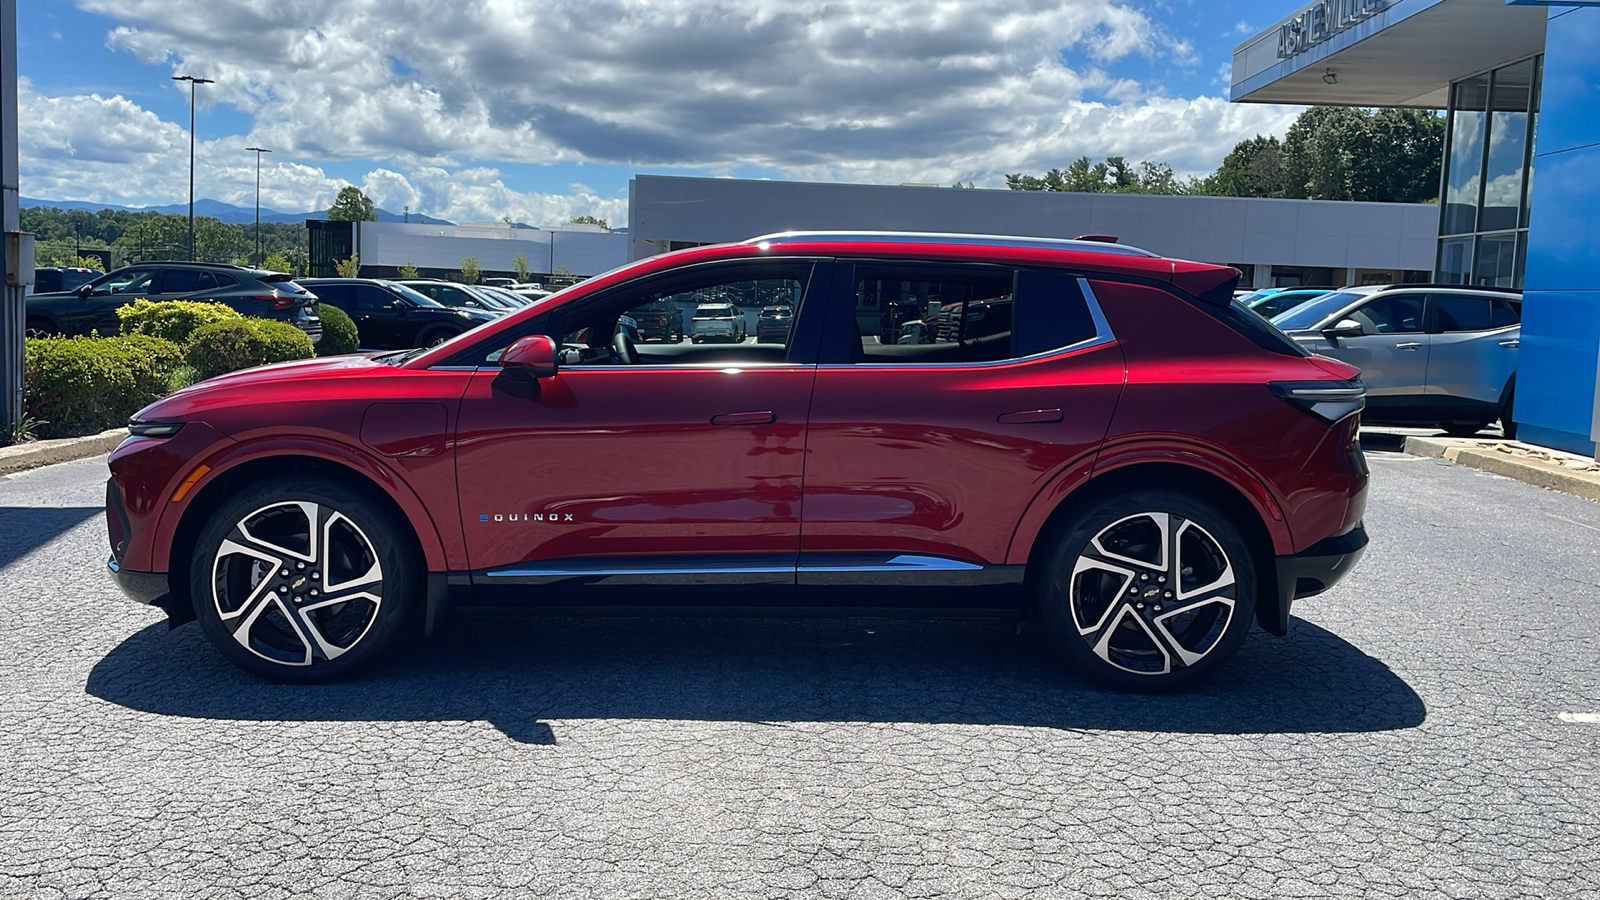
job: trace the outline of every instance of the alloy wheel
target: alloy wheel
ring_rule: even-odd
[[[1075,629],[1097,657],[1118,669],[1139,675],[1162,675],[1200,663],[1219,645],[1235,613],[1237,584],[1233,566],[1220,542],[1197,522],[1166,512],[1142,512],[1112,521],[1090,540],[1076,560],[1071,576],[1069,600]]]
[[[212,564],[212,599],[222,624],[241,647],[269,662],[287,666],[310,666],[318,662],[334,660],[353,649],[369,633],[384,602],[384,573],[373,543],[356,523],[335,508],[308,501],[285,501],[262,507],[238,520],[221,543]]]

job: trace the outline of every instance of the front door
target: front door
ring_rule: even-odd
[[[137,299],[150,297],[153,293],[160,270],[154,267],[135,266],[121,269],[102,277],[87,294],[61,304],[62,312],[58,324],[65,334],[87,334],[93,329],[103,336],[119,334],[120,322],[115,313],[116,309]]]
[[[475,373],[462,404],[457,450],[461,512],[475,589],[486,602],[561,604],[579,587],[584,603],[642,603],[642,585],[676,585],[685,603],[762,602],[768,594],[714,598],[705,593],[720,586],[792,585],[798,546],[807,413],[815,374],[814,349],[784,344],[634,346],[618,337],[618,319],[630,309],[664,299],[692,303],[698,298],[798,296],[811,281],[812,262],[769,261],[700,267],[625,285],[552,311],[542,328],[562,345],[559,374],[540,381],[536,397],[507,384],[492,364]],[[606,586],[625,588],[608,598]]]
[[[1431,340],[1425,329],[1426,294],[1417,292],[1382,295],[1358,307],[1346,316],[1362,324],[1363,335],[1338,338],[1334,347],[1322,352],[1358,367],[1368,390],[1368,405],[1379,420],[1384,412],[1409,414],[1423,403],[1426,389]]]
[[[856,264],[846,282],[837,274],[827,322],[830,329],[814,392],[808,439],[800,584],[921,586],[913,601],[934,605],[939,587],[1014,586],[1021,582],[1022,566],[1006,566],[1010,540],[1030,500],[1063,470],[1090,464],[1106,432],[1125,374],[1124,358],[1098,313],[1086,282],[1068,272],[995,266],[886,261]],[[906,320],[926,323],[908,342],[899,338]],[[857,597],[866,606],[889,602],[868,590]]]
[[[1520,340],[1520,310],[1510,299],[1482,294],[1441,294],[1434,295],[1433,321],[1426,391],[1443,411],[1486,420],[1497,416],[1512,375],[1515,371]]]

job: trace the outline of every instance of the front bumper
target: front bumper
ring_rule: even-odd
[[[1365,552],[1369,539],[1362,522],[1344,534],[1325,539],[1297,554],[1275,557],[1278,591],[1276,617],[1270,623],[1264,615],[1262,623],[1270,632],[1281,635],[1286,632],[1292,604],[1295,600],[1320,594],[1338,583],[1356,564]]]
[[[114,557],[108,559],[107,566],[119,588],[130,598],[144,605],[165,606],[166,601],[170,599],[170,590],[167,573],[153,573],[133,571],[121,567]]]

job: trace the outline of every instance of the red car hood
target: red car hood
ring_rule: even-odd
[[[261,386],[288,381],[334,377],[357,376],[386,366],[363,353],[272,364],[225,374],[204,380],[153,403],[136,413],[133,418],[141,420],[183,417],[219,403],[230,402],[240,394]]]

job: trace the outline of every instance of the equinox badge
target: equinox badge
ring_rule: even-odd
[[[575,522],[574,515],[570,513],[524,513],[520,514],[480,514],[479,518],[480,522],[512,522]]]

